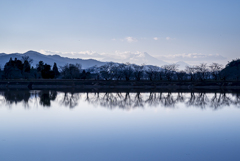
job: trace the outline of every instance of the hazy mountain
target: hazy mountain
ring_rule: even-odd
[[[50,55],[55,55],[55,54],[68,57],[77,58],[85,58],[83,59],[89,58],[94,59],[99,61],[108,62],[112,61],[113,62],[124,63],[129,62],[129,63],[141,65],[142,64],[149,65],[153,65],[160,66],[168,64],[167,62],[160,60],[155,57],[152,56],[146,52],[138,52],[140,51],[135,52],[125,51],[126,52],[117,51],[114,53],[99,53],[90,51],[74,52],[63,52],[65,53],[60,52],[48,51],[43,51],[45,54]]]
[[[8,54],[1,53],[0,56],[0,64],[2,67],[4,66],[6,62],[8,62],[10,58],[14,59],[16,58],[21,60],[22,56],[24,56],[25,55],[30,57],[33,61],[32,66],[34,66],[35,68],[36,65],[40,60],[44,62],[45,63],[50,64],[52,67],[55,61],[56,62],[58,66],[63,66],[68,63],[69,64],[73,64],[78,63],[82,65],[82,68],[88,68],[95,65],[99,66],[104,64],[107,62],[101,62],[96,60],[90,59],[85,60],[81,59],[76,59],[72,58],[62,57],[58,55],[45,55],[38,52],[33,51],[29,51],[27,52],[22,54],[18,53]]]
[[[77,63],[81,64],[84,69],[95,66],[100,66],[105,64],[108,62],[112,61],[118,63],[124,63],[129,62],[133,64],[137,64],[139,65],[143,64],[148,65],[153,65],[158,66],[160,67],[169,63],[166,62],[158,59],[145,52],[143,54],[142,52],[131,54],[133,53],[124,53],[120,55],[123,57],[119,58],[118,56],[113,57],[112,55],[110,56],[108,55],[102,56],[106,58],[101,60],[103,61],[99,61],[94,59],[79,59],[82,58],[80,53],[79,55],[77,56],[81,58],[71,58],[65,57],[58,55],[45,55],[35,51],[29,51],[23,54],[19,53],[14,53],[10,54],[0,53],[0,64],[2,68],[4,67],[5,63],[9,61],[10,58],[14,59],[16,58],[21,60],[23,55],[29,56],[33,61],[32,66],[34,66],[35,67],[37,63],[41,60],[45,63],[50,64],[52,67],[55,61],[59,67],[64,65],[68,63],[69,64],[73,64]],[[180,61],[175,64],[179,64],[179,69],[183,70],[188,64],[182,61]]]
[[[166,62],[158,59],[152,56],[145,52],[143,53],[136,54],[129,58],[129,61],[132,63],[140,64],[153,65],[160,66],[168,64],[170,64]]]
[[[108,61],[112,61],[121,63],[125,63],[128,62],[133,64],[142,65],[142,64],[149,65],[153,65],[160,66],[168,64],[170,64],[166,62],[158,59],[152,56],[146,52],[142,53],[143,52],[135,53],[131,53],[125,52],[127,53],[119,53],[122,55],[114,55],[116,56],[110,55],[102,55],[105,57],[101,60]]]
[[[183,70],[187,67],[185,66],[189,66],[189,64],[188,64],[183,61],[179,61],[175,63],[178,65],[179,65],[179,69],[182,70]]]

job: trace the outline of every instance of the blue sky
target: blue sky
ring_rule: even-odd
[[[217,61],[230,60],[238,57],[240,49],[240,1],[238,0],[173,0],[123,0],[119,1],[107,0],[43,0],[39,1],[27,0],[0,0],[0,52],[10,53],[15,52],[25,52],[29,50],[46,51],[45,53],[58,51],[63,53],[74,52],[92,51],[96,53],[104,53],[113,54],[124,52],[145,52],[160,59],[177,61],[179,56],[183,55],[182,60],[187,54],[186,61],[191,62],[191,57],[198,55],[204,55],[207,61],[209,56],[214,58]]]

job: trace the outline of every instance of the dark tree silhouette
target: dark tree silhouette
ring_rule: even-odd
[[[4,67],[4,77],[7,79],[18,79],[22,77],[23,65],[22,61],[21,61],[16,58],[14,59],[16,60],[12,60],[12,58],[10,58],[9,62],[6,63]]]
[[[42,78],[47,79],[52,79],[56,76],[55,75],[54,71],[51,70],[51,66],[47,64],[46,63],[43,67],[43,70],[41,72]]]
[[[65,66],[61,67],[61,74],[64,79],[78,79],[80,78],[81,66],[80,64],[66,64]]]
[[[57,65],[54,61],[53,70],[55,78],[59,76],[60,75],[60,71],[59,73]]]

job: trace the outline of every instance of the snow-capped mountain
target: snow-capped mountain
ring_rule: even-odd
[[[113,53],[109,54],[110,53],[99,53],[90,51],[74,52],[61,52],[45,51],[41,51],[45,54],[49,55],[53,55],[57,54],[63,56],[75,58],[82,58],[84,59],[88,58],[94,59],[99,61],[108,62],[113,62],[124,63],[128,62],[133,64],[142,65],[142,64],[149,65],[153,65],[160,66],[168,64],[167,62],[160,60],[152,56],[146,52],[138,52],[140,51],[134,52],[127,51],[123,52],[117,51]]]

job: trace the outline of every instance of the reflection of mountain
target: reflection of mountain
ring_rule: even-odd
[[[4,101],[0,99],[0,102],[4,103],[8,105],[15,104],[22,102],[26,105],[30,102],[39,102],[38,105],[50,107],[51,105],[51,101],[58,101],[58,103],[67,107],[72,108],[76,107],[80,100],[85,101],[95,106],[100,106],[111,109],[117,108],[126,109],[142,108],[147,106],[150,107],[155,107],[160,106],[169,108],[173,108],[179,103],[183,103],[189,107],[210,108],[216,109],[227,106],[231,105],[240,106],[240,93],[227,94],[229,93],[182,93],[180,92],[176,93],[166,92],[160,93],[162,92],[140,93],[141,92],[133,93],[128,92],[124,93],[81,93],[65,92],[49,91],[45,90],[45,91],[34,92],[30,91],[4,91],[0,94],[4,97]]]

